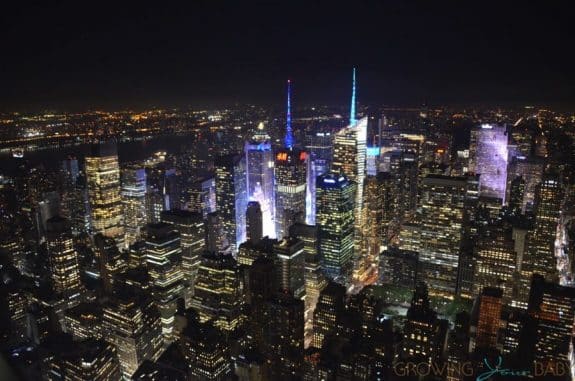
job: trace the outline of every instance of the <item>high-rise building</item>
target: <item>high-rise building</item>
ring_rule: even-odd
[[[264,256],[272,258],[273,254],[273,248],[278,242],[278,240],[266,237],[256,242],[249,240],[240,245],[238,252],[237,259],[238,265],[251,266],[254,261],[260,257]]]
[[[470,371],[464,367],[470,364],[469,359],[469,341],[470,317],[467,312],[459,312],[456,316],[453,329],[450,332],[448,341],[447,362],[448,373],[446,376],[446,381],[464,381],[466,374]]]
[[[512,189],[510,187],[513,180],[520,176],[524,181],[524,190],[522,196],[520,207],[521,212],[532,211],[534,207],[537,185],[541,182],[544,169],[544,161],[542,158],[525,156],[514,156],[509,164],[507,176],[508,190],[508,195],[510,198]]]
[[[64,326],[67,333],[71,334],[74,340],[85,340],[91,338],[102,339],[102,320],[103,314],[102,307],[96,303],[81,303],[78,305],[65,311],[63,326]]]
[[[97,233],[101,233],[105,236],[116,239],[119,245],[122,245],[124,237],[122,205],[120,186],[120,173],[116,143],[102,143],[93,147],[91,155],[86,157],[86,166],[85,166],[89,199],[91,215],[92,230]]]
[[[246,217],[245,217],[247,202],[246,175],[245,170],[245,157],[238,155],[230,154],[232,155],[221,156],[215,159],[216,179],[216,204],[219,217],[223,232],[233,251],[235,253],[240,244],[245,241],[246,233]]]
[[[122,171],[122,186],[121,191],[124,217],[125,235],[125,243],[128,247],[141,238],[141,228],[147,223],[146,194],[146,173],[144,168],[127,168]]]
[[[218,212],[212,212],[207,215],[206,222],[206,238],[207,250],[213,252],[231,252],[230,245],[226,236],[224,235],[223,230],[222,218]]]
[[[113,285],[116,275],[126,270],[128,265],[122,256],[117,246],[116,241],[112,238],[103,236],[103,235],[99,233],[94,236],[95,253],[98,264],[100,278],[104,286],[104,290],[108,293],[113,292]]]
[[[469,172],[473,173],[480,174],[480,195],[488,197],[493,197],[501,199],[502,203],[505,202],[507,179],[508,143],[507,128],[504,126],[489,124],[482,124],[480,127],[472,129],[469,156]]]
[[[401,358],[413,361],[419,361],[430,364],[441,356],[446,333],[446,321],[439,320],[436,313],[430,306],[427,288],[424,283],[419,283],[414,292],[410,307],[407,312],[406,319],[403,331],[403,340],[401,345],[400,354]]]
[[[194,309],[198,312],[200,322],[204,323],[210,321],[214,326],[227,334],[232,332],[242,325],[244,318],[241,310],[244,303],[243,298],[241,284],[241,276],[239,268],[234,258],[228,255],[207,252],[202,257],[202,262],[200,267],[198,273],[192,305]]]
[[[364,241],[363,248],[365,251],[365,267],[369,269],[369,273],[374,275],[372,282],[375,280],[379,263],[380,254],[383,248],[387,247],[389,234],[392,221],[394,217],[395,210],[394,205],[397,198],[395,182],[388,172],[380,172],[375,176],[370,176],[366,177],[363,216],[365,222],[363,226],[364,230],[362,236]]]
[[[83,232],[88,232],[90,221],[88,200],[88,196],[85,184],[85,178],[80,175],[78,161],[75,157],[69,155],[62,163],[61,171],[62,181],[62,188],[60,206],[62,216],[69,219],[73,235],[77,235]]]
[[[268,329],[265,336],[266,348],[266,356],[270,364],[270,369],[273,376],[279,379],[296,379],[302,375],[302,370],[304,351],[304,303],[300,298],[295,298],[291,295],[278,294],[267,303],[267,308],[270,320],[267,325]]]
[[[162,331],[165,341],[169,342],[173,340],[172,333],[174,325],[174,317],[177,307],[177,300],[184,297],[184,274],[182,270],[182,256],[181,237],[174,225],[162,222],[155,224],[148,224],[146,227],[146,257],[148,270],[153,284],[152,294],[160,312],[162,324]]]
[[[509,189],[508,204],[509,210],[515,215],[520,215],[523,211],[525,188],[526,183],[522,176],[517,176],[509,183],[508,188]]]
[[[294,237],[304,242],[305,266],[305,327],[306,345],[311,342],[313,334],[313,315],[321,292],[327,285],[327,280],[321,269],[321,265],[319,255],[318,231],[316,226],[297,223],[290,227],[290,237]]]
[[[559,369],[560,365],[564,369],[570,369],[570,348],[572,344],[573,328],[575,316],[575,288],[561,286],[552,282],[546,281],[542,275],[535,274],[532,280],[527,312],[533,323],[533,329],[527,337],[529,347],[525,348],[533,357],[533,362],[541,369]],[[526,346],[526,342],[519,345]]]
[[[147,301],[122,298],[113,298],[103,307],[103,316],[102,331],[104,339],[113,344],[116,348],[123,376],[129,379],[141,363],[146,359],[154,361],[160,356],[163,346],[161,319],[156,306],[151,302]]]
[[[402,250],[394,247],[390,247],[381,253],[379,273],[378,275],[380,284],[389,284],[397,286],[405,287],[409,289],[414,289],[416,285],[418,270],[418,264],[419,256],[418,252],[407,250]]]
[[[483,233],[475,243],[473,259],[473,267],[474,271],[473,282],[473,294],[478,295],[484,287],[496,287],[501,289],[503,293],[503,299],[506,304],[510,302],[513,296],[514,282],[517,269],[517,256],[513,239],[511,237],[511,232],[502,227],[491,227]]]
[[[78,254],[75,247],[68,220],[58,216],[47,220],[47,245],[51,275],[54,290],[57,294],[62,295],[69,305],[78,303],[82,293],[83,287],[81,283],[78,259]]]
[[[478,318],[474,341],[474,349],[482,351],[491,350],[495,350],[498,344],[499,332],[501,325],[502,299],[503,293],[501,289],[492,287],[484,287],[478,297]]]
[[[201,256],[206,248],[206,233],[204,221],[201,213],[181,210],[162,211],[161,217],[162,221],[173,225],[180,235],[180,239],[182,254],[182,268],[184,283],[184,296],[186,307],[191,306],[191,299],[193,295],[194,285],[199,267],[201,262]]]
[[[44,376],[49,380],[99,381],[119,380],[121,377],[116,348],[111,344],[103,340],[95,339],[89,339],[79,342],[73,342],[62,351],[48,357],[46,368],[47,372]]]
[[[349,180],[355,183],[356,188],[354,197],[354,225],[355,233],[354,238],[355,254],[353,260],[354,279],[365,280],[369,275],[370,268],[368,267],[364,242],[362,235],[363,231],[363,225],[364,185],[366,174],[366,160],[367,117],[361,119],[357,122],[354,115],[354,124],[344,128],[335,134],[334,144],[332,170],[333,173],[345,175]]]
[[[247,172],[247,196],[249,201],[254,201],[259,203],[261,209],[264,231],[263,235],[275,238],[274,211],[275,207],[274,190],[274,157],[269,137],[263,129],[263,123],[259,124],[257,132],[250,141],[246,142],[244,150],[246,156]]]
[[[315,225],[315,221],[316,209],[315,205],[316,197],[316,181],[317,177],[330,171],[332,158],[333,140],[334,135],[330,131],[318,132],[314,129],[313,133],[306,135],[305,150],[309,153],[308,160],[307,193],[306,208],[306,223],[310,225]]]
[[[279,239],[283,238],[289,234],[289,228],[293,223],[305,221],[306,207],[306,189],[307,153],[295,148],[281,150],[276,153],[275,162],[275,174],[276,228],[276,235]]]
[[[315,348],[321,349],[325,338],[331,334],[336,330],[339,316],[345,308],[345,302],[346,290],[344,286],[330,281],[321,293],[314,313],[314,321],[312,346]]]
[[[316,202],[317,212],[316,220],[318,228],[319,252],[323,270],[328,277],[344,284],[349,283],[353,264],[354,240],[354,205],[356,185],[343,174],[326,174],[319,177],[317,183],[317,198]]]
[[[277,283],[280,292],[286,294],[291,295],[295,298],[304,300],[305,294],[305,281],[304,277],[305,271],[305,261],[304,242],[294,237],[287,237],[273,245],[273,252],[275,256]]]
[[[247,208],[246,215],[247,239],[257,243],[263,236],[263,221],[262,210],[259,202],[255,201],[250,201]]]
[[[474,177],[453,177],[438,175],[428,175],[422,181],[421,211],[418,217],[419,225],[403,225],[401,234],[404,238],[400,247],[403,249],[419,251],[419,263],[418,276],[420,280],[428,284],[431,293],[451,297],[455,295],[457,286],[460,251],[464,230],[465,212],[466,203],[471,194],[474,194]]]
[[[229,352],[230,350],[221,331],[216,328],[209,322],[201,322],[193,321],[188,323],[181,336],[180,343],[181,350],[185,360],[188,365],[190,374],[192,379],[214,381],[221,381],[229,379],[232,374],[232,365]]]
[[[521,300],[526,302],[528,287],[532,274],[540,274],[549,279],[554,279],[557,275],[557,265],[555,255],[555,243],[562,202],[563,202],[564,193],[563,188],[558,175],[551,173],[546,173],[543,177],[542,181],[537,187],[535,201],[535,226],[533,230],[528,232],[526,238],[526,251],[523,257],[521,269]]]

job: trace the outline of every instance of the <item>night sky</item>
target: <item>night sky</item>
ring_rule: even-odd
[[[110,3],[77,1],[39,1],[34,5],[16,1],[0,10],[0,109],[7,111],[26,111],[48,109],[66,110],[160,106],[210,106],[254,102],[273,105],[283,102],[285,79],[294,80],[294,104],[329,103],[347,105],[352,65],[358,69],[358,95],[360,103],[398,105],[488,103],[562,105],[575,110],[574,25],[567,1],[554,5],[542,1],[538,7],[526,1],[406,1],[247,1],[189,0],[177,5],[163,5],[167,1]]]

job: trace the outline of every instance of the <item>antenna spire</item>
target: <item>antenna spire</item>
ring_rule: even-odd
[[[284,143],[285,147],[291,149],[294,144],[294,139],[292,134],[291,117],[291,82],[289,79],[287,82],[287,104],[286,127],[286,134],[284,139]]]
[[[354,66],[353,70],[352,85],[352,95],[351,99],[350,116],[350,125],[354,125],[356,122],[356,71]]]

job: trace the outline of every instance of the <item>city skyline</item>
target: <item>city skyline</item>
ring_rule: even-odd
[[[114,9],[62,1],[49,5],[12,5],[5,25],[9,57],[0,63],[0,133],[0,380],[5,381],[273,381],[424,381],[575,380],[575,109],[561,108],[575,101],[567,25],[557,5],[541,8],[532,5],[381,2],[328,3],[321,0],[283,3],[268,1],[234,3],[200,0],[183,5],[118,4]]]

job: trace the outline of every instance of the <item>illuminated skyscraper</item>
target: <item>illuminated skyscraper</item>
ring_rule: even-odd
[[[430,364],[441,356],[441,350],[445,339],[446,329],[446,321],[439,320],[435,311],[430,307],[430,303],[427,288],[424,284],[418,284],[414,292],[410,307],[407,312],[405,324],[403,330],[403,340],[401,344],[400,357],[412,361],[421,361]]]
[[[257,243],[263,236],[263,228],[262,211],[259,202],[254,201],[250,201],[247,208],[246,215],[247,235],[247,239]]]
[[[493,227],[481,235],[475,245],[473,259],[473,267],[474,271],[473,282],[473,292],[476,296],[480,293],[482,288],[489,287],[497,287],[503,291],[503,299],[506,304],[511,301],[513,295],[514,281],[517,268],[517,255],[515,251],[514,243],[511,237],[511,231],[507,231],[502,227]]]
[[[316,209],[315,205],[316,197],[316,180],[318,176],[329,172],[332,159],[333,141],[334,135],[330,132],[315,132],[306,136],[305,148],[309,155],[308,160],[307,192],[306,201],[306,223],[310,225],[315,225],[315,221]]]
[[[263,124],[258,125],[258,133],[255,134],[250,141],[246,142],[244,150],[245,151],[247,168],[247,195],[249,201],[255,201],[259,203],[261,208],[263,225],[264,229],[263,235],[271,238],[275,238],[274,211],[275,207],[274,192],[274,158],[269,136],[263,130]]]
[[[502,298],[503,294],[502,289],[490,287],[484,287],[478,297],[479,308],[475,339],[474,344],[475,350],[492,350],[496,349],[498,342],[498,336],[501,325]]]
[[[296,222],[304,222],[306,217],[306,187],[308,160],[307,152],[294,148],[295,141],[293,137],[291,121],[291,81],[288,81],[286,124],[286,134],[284,140],[284,148],[278,152],[275,157],[275,168],[274,172],[275,180],[275,220],[276,236],[279,240],[289,235],[289,227]]]
[[[543,177],[542,182],[536,187],[535,206],[535,228],[527,233],[526,240],[526,251],[523,257],[521,272],[521,277],[522,287],[520,288],[522,301],[526,301],[528,287],[532,274],[538,273],[548,279],[554,279],[557,275],[557,261],[555,257],[555,243],[562,202],[563,202],[564,192],[558,175],[553,173],[546,173]]]
[[[47,372],[44,377],[49,380],[99,381],[119,380],[121,376],[116,348],[111,344],[103,340],[92,339],[88,339],[84,341],[71,343],[61,352],[49,357],[48,364],[46,364]]]
[[[520,176],[524,182],[524,190],[520,206],[520,210],[524,213],[527,211],[532,211],[534,207],[537,185],[541,182],[544,168],[544,159],[536,157],[514,156],[509,164],[507,177],[508,189],[508,195],[510,198],[512,189],[510,187],[513,180]]]
[[[114,276],[127,269],[127,264],[120,252],[114,239],[112,238],[106,237],[99,233],[94,238],[94,242],[96,257],[98,264],[100,278],[104,286],[104,290],[110,294],[113,290]]]
[[[291,295],[298,299],[304,299],[305,295],[305,282],[304,278],[305,268],[305,261],[304,242],[294,237],[287,237],[273,245],[273,251],[275,255],[277,282],[280,292]]]
[[[544,369],[563,367],[563,369],[570,369],[570,349],[572,345],[573,327],[575,316],[575,288],[561,286],[552,282],[547,282],[542,276],[535,274],[532,280],[528,306],[528,314],[533,323],[533,330],[527,338],[529,343],[520,343],[524,346],[529,345],[526,349],[533,357],[534,366]]]
[[[233,251],[235,253],[240,244],[245,241],[246,235],[246,219],[247,195],[245,165],[245,157],[231,154],[232,155],[220,156],[215,160],[216,178],[216,204],[219,217],[223,232]]]
[[[319,252],[324,273],[329,277],[343,284],[350,282],[350,277],[353,264],[354,240],[354,201],[356,185],[344,175],[334,174],[326,174],[319,177],[317,183],[316,203],[317,211],[316,221],[318,226]]]
[[[469,172],[473,173],[480,174],[480,193],[482,196],[499,198],[505,203],[507,179],[508,143],[507,128],[503,126],[488,124],[484,124],[479,127],[472,130],[471,135],[469,158]]]
[[[335,134],[334,144],[332,168],[333,173],[345,175],[348,179],[356,184],[354,203],[355,255],[353,267],[354,267],[354,278],[364,280],[369,274],[369,269],[366,254],[366,249],[362,235],[363,233],[363,223],[364,185],[366,173],[366,160],[367,150],[366,146],[367,126],[367,116],[358,121],[355,120],[355,115],[349,119],[354,121],[355,123],[344,128]],[[320,184],[315,184],[318,188]]]
[[[156,307],[152,302],[123,298],[119,299],[113,298],[104,307],[102,330],[104,339],[113,344],[116,348],[123,376],[129,379],[141,363],[146,359],[154,361],[160,356],[163,346],[161,322],[160,316]]]
[[[223,225],[221,219],[222,219],[218,212],[212,212],[207,215],[206,222],[206,236],[207,250],[213,252],[230,252],[230,245],[227,238],[223,233]]]
[[[422,181],[421,211],[418,217],[420,223],[416,225],[404,225],[400,234],[401,248],[419,252],[419,270],[418,275],[420,279],[428,284],[431,292],[449,297],[454,297],[456,291],[459,266],[460,247],[464,230],[465,207],[468,197],[474,193],[475,177],[453,177],[437,175],[428,175]]]
[[[510,182],[508,187],[509,191],[508,204],[509,209],[514,215],[518,215],[522,213],[523,209],[524,201],[525,187],[526,183],[522,176],[517,176]]]
[[[91,210],[92,230],[96,233],[102,233],[104,236],[114,238],[120,246],[122,246],[124,236],[122,206],[120,187],[120,174],[116,144],[114,143],[103,143],[93,147],[91,156],[86,156],[86,172],[89,200]]]
[[[325,338],[335,331],[337,327],[338,317],[341,312],[345,310],[345,302],[346,290],[344,286],[333,282],[329,282],[325,289],[321,292],[314,314],[314,321],[312,346],[315,348],[321,349]]]
[[[283,380],[296,379],[301,376],[304,352],[304,302],[300,299],[289,295],[279,294],[267,303],[267,308],[269,316],[268,329],[265,336],[266,348],[266,356],[270,364],[270,369],[273,376]]]
[[[81,283],[78,259],[78,255],[75,249],[73,239],[68,220],[58,216],[47,220],[47,245],[51,274],[54,290],[57,294],[62,295],[66,301],[70,304],[79,302],[83,287]]]
[[[165,342],[168,343],[173,340],[172,334],[174,323],[174,317],[177,307],[177,298],[184,298],[184,274],[182,270],[182,252],[180,235],[174,225],[166,223],[159,223],[146,225],[146,257],[148,269],[153,285],[152,294],[160,312],[162,321],[162,331]]]
[[[141,238],[140,229],[147,223],[146,206],[146,173],[144,168],[128,168],[122,171],[122,186],[121,191],[123,207],[125,232],[125,243],[128,247]]]
[[[209,322],[201,322],[193,321],[188,323],[181,336],[180,345],[185,361],[189,367],[190,379],[194,380],[221,381],[229,379],[233,372],[230,358],[229,347],[225,341],[225,336]]]
[[[69,219],[73,235],[77,235],[83,232],[88,232],[90,220],[89,212],[88,195],[84,177],[80,177],[78,161],[75,157],[69,155],[62,163],[61,171],[62,183],[62,190],[60,200],[60,207],[62,216]]]
[[[78,305],[65,311],[64,322],[65,331],[73,336],[74,340],[85,340],[91,338],[102,339],[102,320],[103,314],[102,307],[96,303],[81,303]]]
[[[327,286],[327,280],[321,269],[319,254],[318,233],[317,226],[296,223],[290,227],[290,237],[294,237],[304,242],[305,266],[305,321],[306,343],[310,342],[313,335],[313,316],[321,291]]]
[[[241,276],[239,268],[233,257],[217,253],[205,253],[202,257],[202,262],[200,267],[198,273],[192,305],[194,309],[198,312],[200,322],[204,323],[210,321],[215,327],[228,334],[234,331],[243,324],[244,318],[241,310],[244,303],[241,286]]]
[[[297,222],[304,222],[306,210],[306,188],[307,156],[306,152],[294,148],[281,150],[276,154],[275,163],[275,174],[276,228],[276,237],[282,238],[288,235],[290,226]]]
[[[186,307],[190,307],[193,294],[194,286],[201,260],[201,256],[206,248],[206,236],[205,225],[201,213],[181,210],[162,211],[161,217],[162,221],[173,225],[175,229],[179,232],[182,252],[182,269],[184,280],[184,298],[186,303]]]

